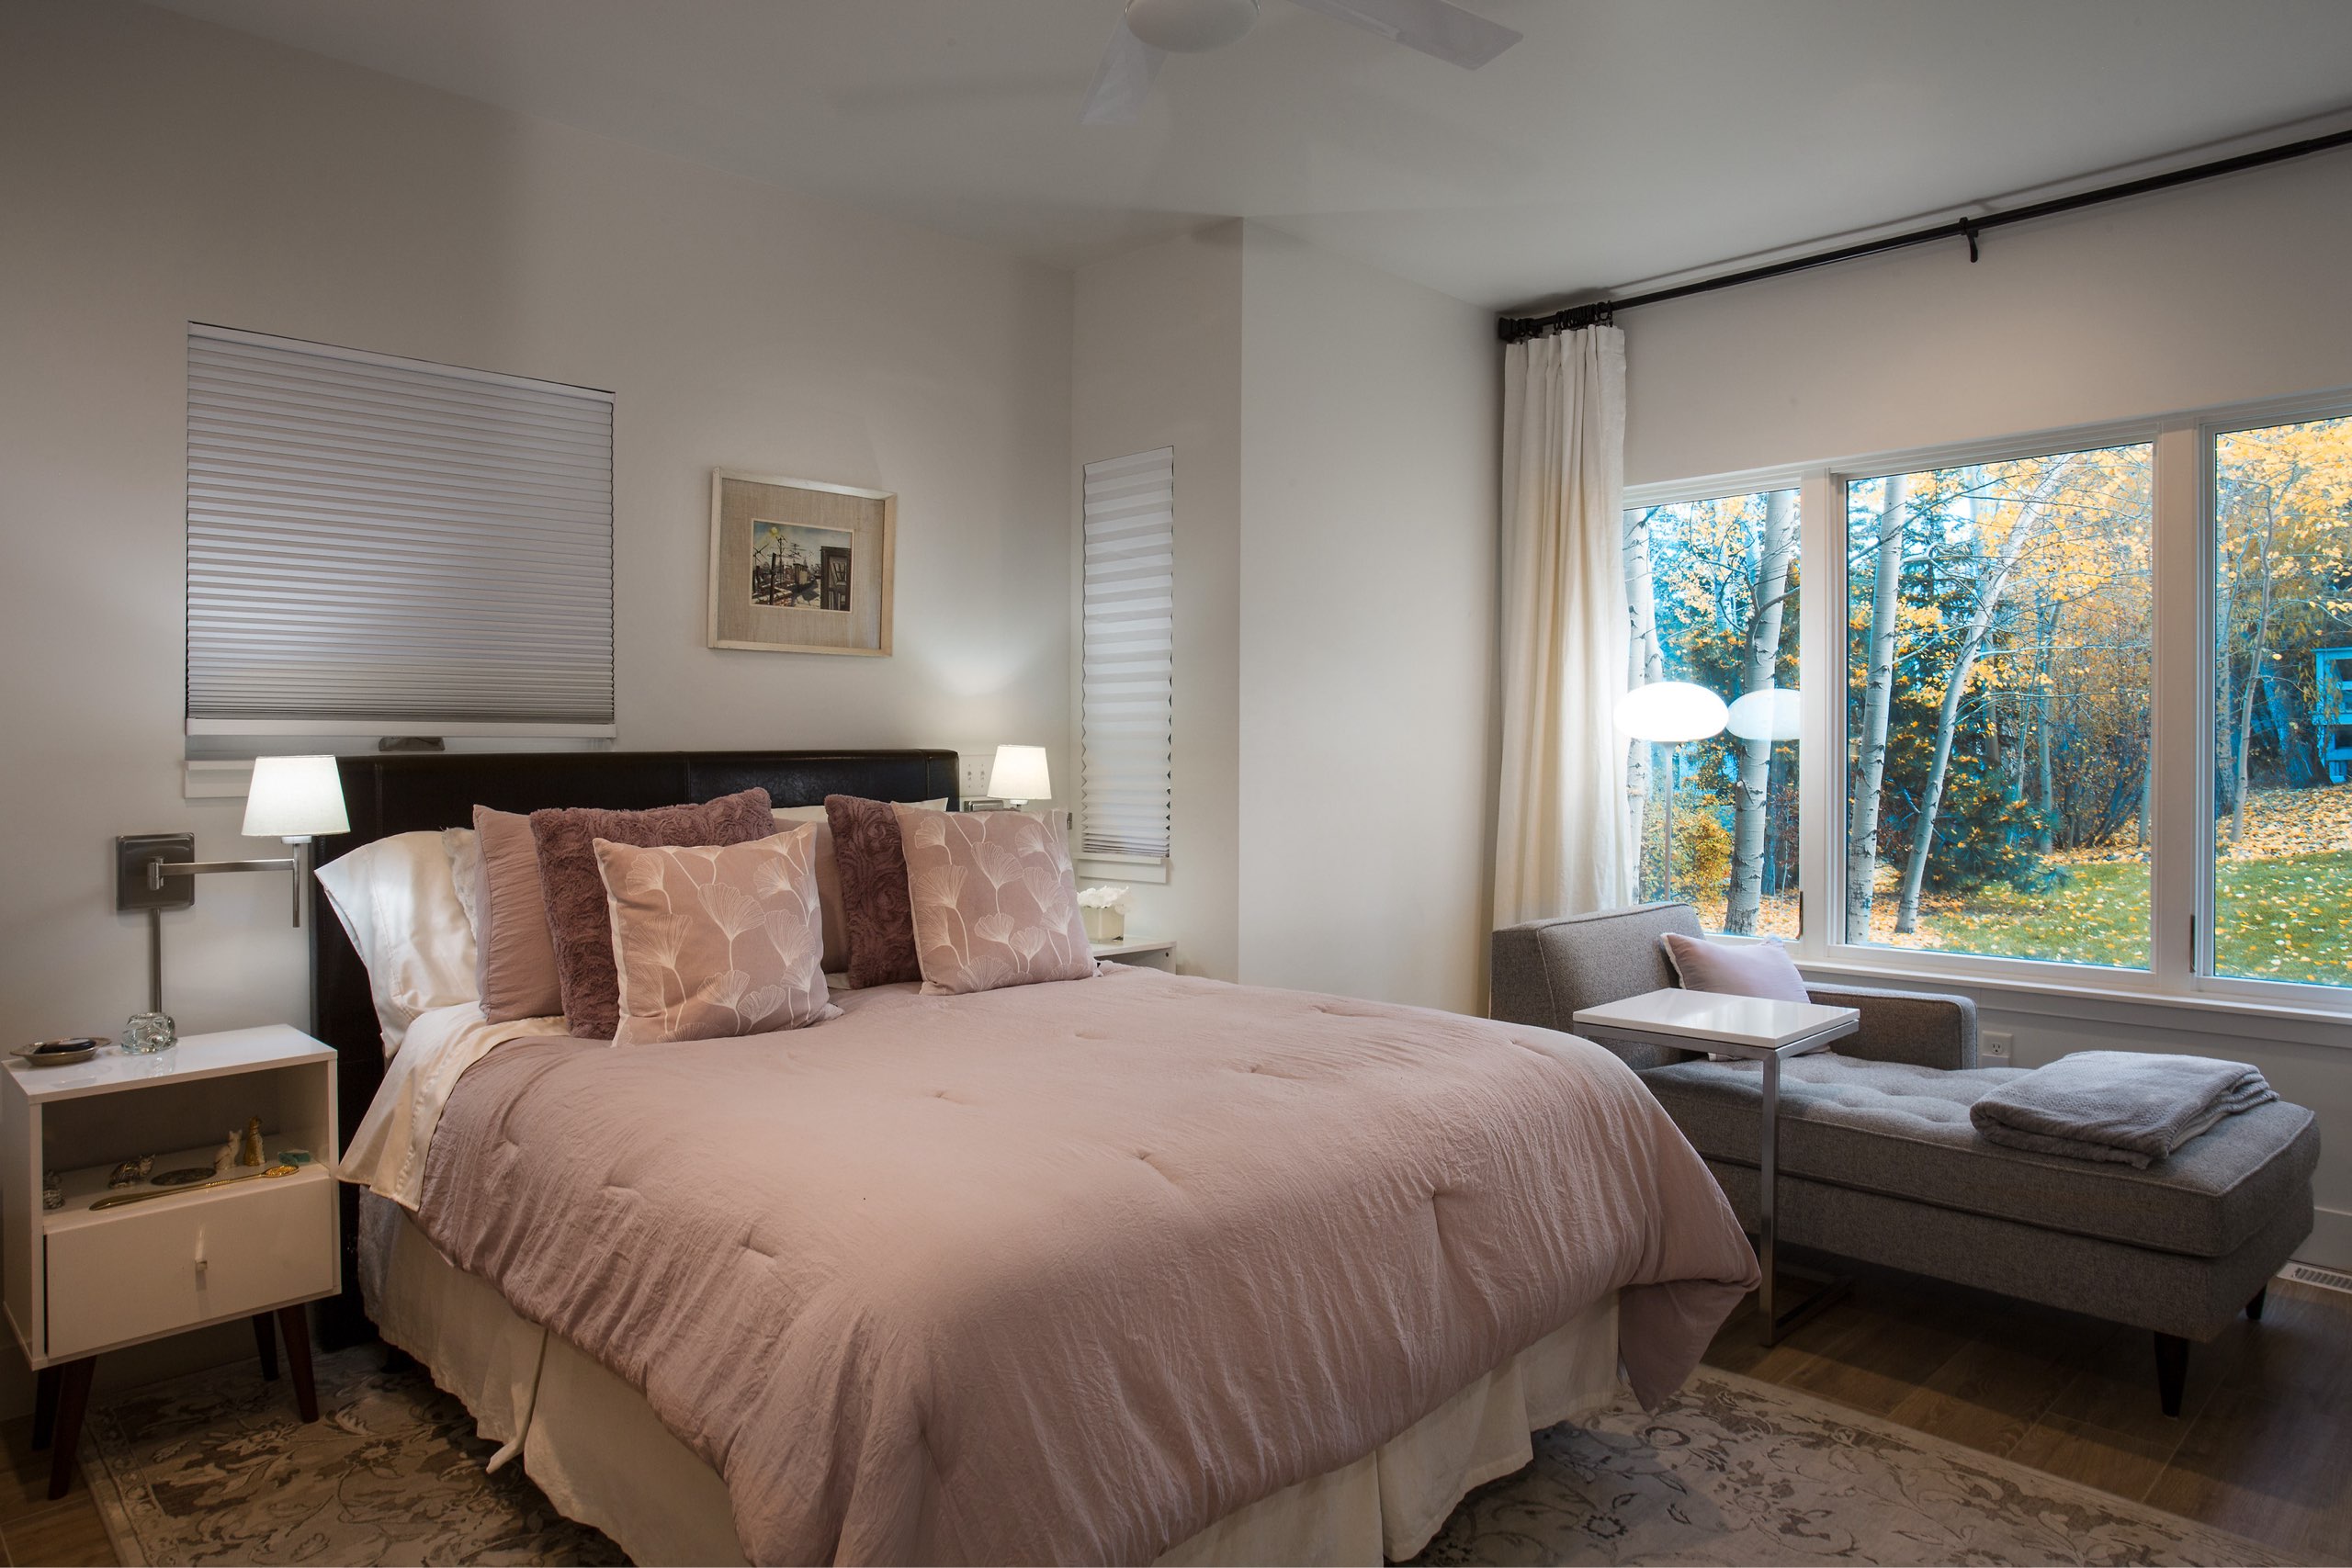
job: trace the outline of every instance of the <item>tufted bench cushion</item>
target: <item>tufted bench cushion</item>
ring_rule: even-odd
[[[2312,1112],[2282,1100],[2229,1119],[2145,1170],[2004,1148],[1978,1136],[1968,1117],[1974,1100],[2029,1068],[1941,1070],[1824,1052],[1782,1063],[1778,1159],[1781,1175],[2191,1257],[2220,1258],[2232,1252],[2307,1189],[2319,1154]],[[1701,1060],[1650,1068],[1640,1075],[1702,1156],[1750,1168],[1757,1165],[1761,1063]]]

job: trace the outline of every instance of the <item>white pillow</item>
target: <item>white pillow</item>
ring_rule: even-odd
[[[452,874],[451,858],[441,832],[418,831],[395,835],[367,844],[316,870],[314,874],[368,970],[371,998],[380,1023],[387,1058],[397,1052],[410,1024],[424,1011],[478,999],[475,941]]]
[[[479,943],[480,914],[476,905],[481,880],[481,853],[478,832],[470,828],[455,828],[443,830],[441,836],[443,846],[448,856],[457,896],[465,916],[469,931]]]

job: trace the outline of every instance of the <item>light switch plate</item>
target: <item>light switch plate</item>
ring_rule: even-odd
[[[993,753],[988,754],[959,754],[959,795],[967,801],[986,796],[993,764]]]

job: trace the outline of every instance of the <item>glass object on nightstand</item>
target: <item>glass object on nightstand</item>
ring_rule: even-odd
[[[131,1016],[119,1043],[124,1052],[134,1055],[155,1055],[173,1050],[177,1043],[175,1024],[170,1016],[160,1012],[141,1012]]]

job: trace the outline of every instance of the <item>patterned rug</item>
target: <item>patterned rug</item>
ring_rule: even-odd
[[[322,1418],[300,1424],[286,1377],[266,1383],[249,1361],[132,1390],[91,1412],[81,1459],[97,1505],[122,1563],[391,1564],[621,1564],[628,1558],[601,1532],[561,1517],[515,1462],[485,1475],[493,1445],[479,1438],[462,1404],[413,1364],[387,1372],[382,1348],[370,1345],[321,1356],[314,1368]]]
[[[1647,1416],[1627,1397],[1586,1427],[1562,1426],[1538,1435],[1532,1464],[1467,1496],[1416,1562],[1434,1564],[1918,1564],[2276,1565],[2303,1560],[2180,1517],[1738,1375],[1704,1367],[1667,1407]]]
[[[2203,1526],[1736,1375],[1703,1369],[1665,1410],[1646,1417],[1626,1399],[1584,1427],[1561,1426],[1539,1436],[1531,1465],[1471,1495],[1417,1562],[1432,1564],[2292,1564],[2301,1561]],[[299,1424],[285,1382],[263,1384],[250,1366],[223,1368],[134,1391],[93,1412],[83,1461],[124,1563],[621,1563],[627,1560],[603,1534],[562,1519],[514,1463],[488,1477],[481,1467],[491,1452],[460,1405],[414,1367],[384,1372],[380,1348],[358,1348],[319,1359],[320,1422]]]

